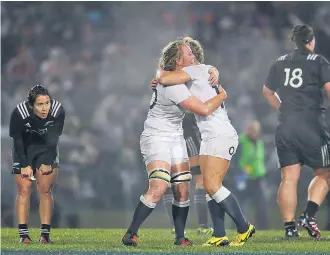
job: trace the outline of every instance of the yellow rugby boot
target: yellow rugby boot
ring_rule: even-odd
[[[232,246],[241,246],[245,244],[250,237],[256,232],[255,227],[251,224],[249,222],[249,227],[247,231],[244,233],[239,233],[237,232],[233,239],[230,243],[229,245]]]

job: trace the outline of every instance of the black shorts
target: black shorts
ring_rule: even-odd
[[[34,175],[36,174],[36,168],[40,166],[44,162],[41,162],[40,157],[43,154],[37,154],[32,152],[34,151],[30,151],[29,153],[28,151],[28,162],[31,167],[32,167]],[[21,168],[22,168],[19,162],[17,155],[13,150],[12,152],[12,174],[21,174]],[[57,146],[57,155],[52,165],[52,169],[58,168],[60,167],[59,160],[59,150]]]
[[[275,139],[280,166],[281,168],[296,164],[306,165],[314,169],[330,167],[330,138],[327,126],[323,115],[305,116],[299,116],[299,114],[293,115],[290,120],[287,120],[278,125],[276,132]]]
[[[188,156],[189,157],[191,157],[199,155],[201,141],[201,137],[195,118],[193,114],[189,113],[187,113],[183,121],[184,138],[185,138],[187,148]]]

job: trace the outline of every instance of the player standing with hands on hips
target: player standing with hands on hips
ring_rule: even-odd
[[[13,139],[13,148],[12,155],[13,165],[12,169],[17,187],[16,208],[19,235],[21,243],[30,243],[31,240],[28,234],[28,220],[33,180],[37,179],[37,187],[40,199],[40,218],[41,222],[40,237],[40,242],[44,244],[52,242],[49,237],[50,233],[53,206],[52,187],[56,178],[59,166],[59,162],[58,141],[63,129],[65,117],[65,112],[61,103],[51,98],[49,91],[41,85],[36,85],[29,90],[27,100],[18,104],[12,112],[10,122],[10,135]]]
[[[286,238],[299,237],[295,221],[295,213],[297,202],[297,185],[302,164],[313,168],[315,175],[308,188],[308,199],[306,208],[299,218],[299,224],[306,228],[310,236],[320,240],[320,232],[316,223],[315,214],[329,191],[330,179],[330,137],[326,129],[322,95],[321,90],[325,90],[330,101],[330,64],[323,56],[314,53],[315,41],[313,29],[307,25],[298,25],[293,28],[291,40],[296,44],[296,49],[291,53],[280,57],[271,68],[263,89],[263,93],[269,104],[280,111],[278,127],[275,136],[277,151],[280,163],[282,180],[278,190],[278,203],[284,222]],[[277,95],[276,91],[280,93],[281,99]]]

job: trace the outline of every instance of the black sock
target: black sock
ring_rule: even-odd
[[[246,220],[239,205],[237,200],[233,194],[227,189],[223,186],[216,192],[216,193],[211,196],[225,211],[233,220],[236,225],[238,233],[243,233],[247,231],[249,227],[249,223]]]
[[[28,225],[26,224],[18,224],[18,228],[19,236],[22,237],[28,236]]]
[[[307,216],[314,217],[316,212],[318,211],[319,205],[312,201],[308,201],[307,203],[307,207],[306,208],[305,213],[309,215]]]
[[[165,207],[170,220],[171,225],[174,226],[174,224],[172,214],[172,206],[173,196],[171,188],[168,188],[164,194],[163,198],[164,204]]]
[[[194,198],[194,202],[196,206],[198,218],[198,222],[199,226],[203,227],[207,227],[208,222],[207,215],[207,204],[205,194],[206,196],[204,189],[196,189],[195,192]]]
[[[189,210],[189,200],[187,201],[181,202],[173,201],[172,210],[173,219],[175,228],[176,238],[179,238],[184,237],[184,231]]]
[[[51,226],[48,224],[42,224],[42,225],[40,229],[40,233],[41,235],[47,237],[45,238],[49,238],[50,230]]]
[[[296,223],[293,221],[289,222],[285,222],[284,224],[284,228],[287,229],[296,229]]]
[[[225,211],[217,204],[215,200],[211,199],[207,202],[210,213],[212,219],[214,231],[214,237],[222,237],[226,236],[225,227]]]
[[[156,204],[152,203],[150,203],[143,197],[145,196],[141,196],[140,199],[140,201],[134,213],[132,222],[129,228],[128,227],[128,231],[133,233],[135,234],[137,233],[139,228],[141,225],[150,214],[153,210],[155,208]],[[148,205],[148,206],[146,205],[147,203]]]

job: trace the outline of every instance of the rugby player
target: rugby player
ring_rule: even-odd
[[[30,204],[30,198],[32,190],[33,181],[36,177],[38,191],[40,199],[40,207],[39,207],[41,226],[40,233],[40,243],[44,244],[51,243],[50,234],[53,205],[52,187],[56,178],[59,166],[59,156],[58,145],[59,137],[62,133],[65,117],[65,112],[61,103],[53,99],[47,89],[41,85],[36,85],[29,90],[27,100],[18,104],[12,112],[10,121],[9,134],[13,139],[12,162],[13,162],[12,171],[17,187],[16,208],[16,212],[18,224],[19,239],[20,243],[31,243],[28,231],[28,220]]]

